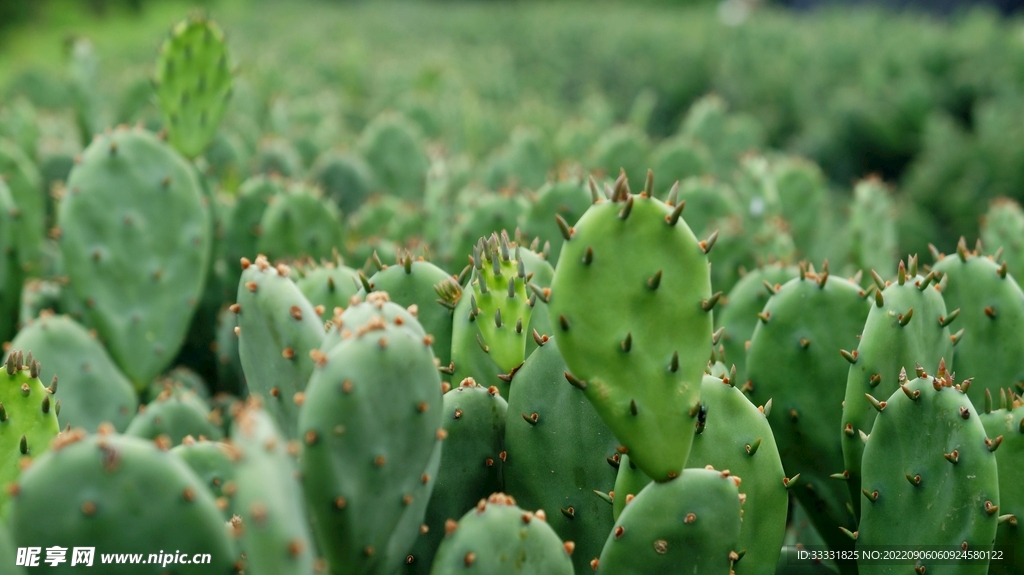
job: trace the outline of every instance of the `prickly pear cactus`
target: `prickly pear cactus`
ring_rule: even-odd
[[[1024,344],[1017,335],[1024,329],[1024,293],[1005,265],[1001,265],[990,258],[969,251],[961,238],[956,256],[941,256],[932,269],[943,277],[943,296],[948,310],[959,310],[958,321],[953,327],[964,330],[965,338],[958,343],[953,351],[955,370],[959,375],[975,379],[968,394],[975,405],[983,405],[986,389],[994,394],[1007,387],[1015,388],[1018,393],[1024,392],[1024,367],[1015,358],[1024,353]]]
[[[425,506],[412,508],[416,495],[430,497],[419,488],[430,480],[426,473],[435,444],[446,435],[442,425],[442,387],[428,338],[414,319],[391,320],[376,314],[365,322],[345,321],[346,332],[330,350],[313,354],[317,364],[303,398],[298,427],[303,449],[299,466],[307,502],[314,521],[314,530],[333,573],[341,575],[352,573],[390,575],[400,566],[391,559],[404,558],[410,549],[389,549],[392,534],[408,512],[415,510],[419,515],[411,525],[421,524]]]
[[[503,461],[505,457],[503,446],[505,433],[507,404],[495,388],[484,388],[471,379],[466,379],[443,396],[444,429],[447,433],[437,483],[429,502],[423,524],[427,526],[427,532],[418,538],[412,553],[419,565],[429,566],[445,532],[445,521],[462,516],[480,500],[502,488]]]
[[[529,326],[533,309],[533,295],[527,284],[525,265],[520,256],[520,247],[510,243],[507,235],[503,232],[500,237],[494,233],[488,239],[481,238],[474,250],[474,264],[471,278],[454,309],[451,358],[454,363],[453,382],[472,377],[481,385],[496,386],[504,397],[508,396],[508,384],[514,371],[520,367],[525,359]]]
[[[232,84],[232,76],[224,34],[216,23],[201,17],[193,17],[176,25],[161,49],[156,69],[154,84],[171,144],[183,155],[193,158],[201,154],[213,139],[230,99]]]
[[[803,257],[818,257],[821,251],[820,245],[821,241],[822,215],[828,195],[825,176],[819,167],[812,162],[796,157],[791,157],[783,160],[772,166],[772,175],[778,195],[781,214],[786,220],[792,233],[794,243]]]
[[[955,385],[948,373],[939,373],[932,377],[925,375],[909,382],[903,375],[896,392],[879,402],[876,420],[864,448],[860,523],[857,538],[857,550],[901,548],[913,551],[936,548],[991,551],[997,530],[1000,496],[994,442],[988,440],[981,418],[959,384]],[[891,561],[883,563],[859,562],[861,575],[908,573],[912,572],[945,575],[985,575],[988,571],[988,561],[933,561],[908,559],[897,564]]]
[[[233,499],[237,491],[235,480],[235,468],[232,461],[235,449],[226,443],[206,440],[197,440],[187,436],[181,443],[169,451],[188,465],[215,497],[217,506],[224,516],[224,520],[230,520],[235,510]]]
[[[998,410],[991,410],[991,400],[986,402],[985,412],[980,417],[991,445],[995,451],[999,480],[999,526],[996,534],[995,545],[998,550],[1015,550],[1011,553],[1004,552],[1004,560],[992,560],[988,571],[992,575],[1009,575],[1024,572],[1024,555],[1018,551],[1024,548],[1024,493],[1019,486],[1019,479],[1024,473],[1024,403],[1018,398],[1001,392],[1000,397],[1002,404]]]
[[[600,558],[594,566],[598,574],[635,575],[658,573],[730,574],[737,557],[742,514],[742,498],[739,478],[730,475],[729,471],[716,471],[712,469],[686,469],[680,477],[664,483],[653,482],[646,487],[626,506],[608,537]]]
[[[116,366],[96,336],[68,317],[44,315],[20,331],[12,343],[14,349],[33,350],[33,355],[43,363],[39,375],[41,381],[51,382],[59,376],[59,385],[51,385],[54,401],[59,400],[62,405],[59,419],[62,424],[92,432],[96,431],[102,423],[109,423],[118,431],[125,430],[138,408],[138,398],[130,381]]]
[[[563,543],[547,523],[544,511],[532,513],[519,508],[512,497],[496,492],[486,499],[481,499],[475,508],[466,513],[458,522],[452,521],[445,526],[445,536],[435,558],[431,575],[449,575],[458,573],[475,572],[497,575],[510,575],[530,573],[543,573],[553,575],[572,575],[574,571],[570,558],[574,545],[569,542]]]
[[[786,481],[794,495],[805,507],[828,544],[836,549],[849,549],[854,544],[838,528],[855,529],[854,517],[847,507],[851,505],[849,492],[845,485],[830,477],[844,470],[841,441],[837,431],[842,420],[842,404],[849,365],[839,351],[855,347],[869,311],[868,294],[853,282],[830,275],[825,271],[816,274],[804,266],[799,277],[786,283],[772,296],[759,316],[747,357],[747,381],[742,387],[756,404],[763,404],[774,434],[784,467],[793,478]]]
[[[339,215],[333,205],[323,200],[318,191],[297,185],[285,193],[271,197],[269,206],[265,211],[259,224],[261,233],[257,246],[259,253],[264,254],[272,261],[308,257],[314,260],[331,259],[334,253],[342,248],[343,238]]]
[[[95,564],[99,564],[101,550],[130,554],[142,554],[144,562],[151,554],[166,553],[169,558],[178,550],[189,555],[208,554],[212,562],[203,567],[208,573],[231,573],[235,566],[237,555],[213,496],[184,462],[150,442],[135,438],[103,433],[86,437],[79,429],[62,435],[52,449],[24,472],[15,489],[17,495],[11,502],[9,520],[18,547],[63,547],[68,549],[67,561],[52,572],[72,574],[81,569],[71,565],[71,550],[76,547],[95,547]],[[157,560],[147,564],[105,565],[102,572],[114,575],[140,574],[156,575],[167,572],[167,567]],[[42,513],[51,518],[48,522],[38,521]]]
[[[733,386],[736,380],[705,375],[701,386],[701,414],[698,419],[697,431],[684,475],[695,469],[711,466],[717,469],[726,469],[744,479],[742,487],[745,498],[742,524],[736,550],[743,555],[734,566],[735,575],[774,575],[785,534],[790,494],[783,482],[786,477],[772,431],[764,412],[753,405],[739,389]]]
[[[580,573],[589,568],[590,561],[598,556],[613,525],[612,507],[594,492],[606,494],[614,489],[618,460],[617,441],[580,389],[571,384],[566,377],[567,369],[553,338],[540,337],[539,346],[515,374],[511,383],[505,437],[506,458],[503,466],[505,491],[526,508],[544,509],[550,513],[546,521],[563,540],[576,543],[572,557],[575,570]]]
[[[327,262],[322,265],[306,265],[301,268],[302,277],[296,280],[296,285],[306,298],[319,313],[322,319],[327,320],[333,317],[335,309],[347,307],[351,298],[359,292],[360,284],[358,272],[343,265],[339,260],[332,262]]]
[[[319,348],[324,338],[324,327],[314,309],[291,280],[286,265],[270,266],[265,257],[259,255],[253,264],[244,259],[237,301],[231,308],[238,316],[236,331],[238,335],[239,355],[249,392],[262,397],[265,405],[286,437],[295,437],[301,393],[305,388],[314,367],[310,352]]]
[[[15,255],[22,271],[32,274],[39,274],[46,227],[47,210],[41,175],[32,160],[13,142],[0,136],[0,178],[5,182],[15,206],[6,208],[7,220],[15,232]]]
[[[717,327],[722,330],[720,340],[725,352],[725,363],[736,367],[738,381],[746,382],[746,355],[751,337],[759,320],[758,315],[763,309],[769,298],[788,281],[798,276],[799,272],[795,266],[785,266],[778,264],[769,264],[750,271],[737,282],[722,303],[722,308],[715,318]]]
[[[310,177],[311,181],[323,189],[326,197],[330,199],[344,215],[348,215],[355,212],[375,187],[374,177],[367,163],[356,153],[331,149],[319,155],[311,168]]]
[[[6,525],[0,525],[0,564],[5,564],[8,575],[25,575],[24,567],[18,566],[18,561],[17,550],[14,544],[13,538]]]
[[[138,413],[132,420],[125,431],[125,435],[154,440],[169,448],[181,444],[185,438],[190,436],[201,439],[219,440],[221,436],[220,429],[211,419],[208,405],[193,393],[188,391],[176,391],[168,389],[163,392],[152,401],[140,408]]]
[[[850,243],[850,258],[856,269],[873,270],[885,277],[891,276],[894,265],[898,240],[898,232],[894,215],[895,209],[890,192],[881,180],[874,177],[860,181],[855,187],[849,225]]]
[[[365,129],[360,137],[359,148],[372,170],[381,189],[400,198],[411,200],[420,200],[424,192],[426,177],[429,166],[428,159],[422,147],[418,130],[402,116],[391,112],[385,112],[373,120]]]
[[[207,384],[198,373],[183,365],[179,365],[155,379],[151,383],[147,391],[148,400],[154,400],[162,393],[168,390],[173,393],[190,392],[194,394],[205,402],[209,402],[211,395]]]
[[[1008,265],[1010,273],[1024,277],[1024,211],[1017,202],[1009,198],[998,198],[992,201],[987,212],[982,218],[981,222],[980,237],[984,244],[994,250],[1002,250],[1002,258]]]
[[[649,171],[644,193],[631,195],[624,175],[619,178],[610,201],[599,197],[574,227],[564,226],[566,239],[552,283],[548,312],[563,356],[576,382],[639,467],[656,481],[665,481],[677,476],[684,466],[692,440],[702,374],[710,351],[712,324],[711,311],[721,294],[712,295],[707,258],[715,237],[699,242],[680,217],[684,203],[674,207],[650,196],[654,178]]]
[[[861,464],[864,445],[860,433],[870,434],[876,413],[873,403],[891,395],[899,387],[898,378],[903,370],[912,372],[918,365],[932,371],[944,362],[945,367],[953,368],[953,343],[960,335],[951,338],[948,324],[955,316],[949,317],[934,275],[918,276],[916,256],[909,260],[909,269],[900,261],[896,283],[883,282],[876,273],[876,289],[870,298],[873,302],[856,350],[844,350],[843,355],[850,363],[841,426],[845,472],[855,510],[859,515]]]
[[[712,162],[710,152],[703,144],[685,136],[665,140],[655,148],[652,160],[652,167],[659,176],[661,183],[655,194],[659,199],[665,199],[673,183],[685,180],[689,178],[707,175],[712,171]]]
[[[18,239],[17,226],[12,216],[18,212],[8,187],[0,177],[0,338],[7,342],[14,336],[18,325],[20,303],[22,299],[22,293],[24,274],[18,262],[16,247]]]
[[[257,246],[262,232],[260,223],[269,203],[271,197],[285,192],[280,180],[263,176],[257,176],[244,181],[235,196],[235,204],[225,215],[224,230],[224,258],[228,268],[228,273],[225,282],[233,290],[242,270],[235,265],[243,258],[254,259],[259,252]]]
[[[623,170],[627,173],[639,174],[643,173],[651,167],[649,160],[650,150],[650,142],[646,133],[634,126],[620,125],[613,127],[600,135],[593,145],[589,153],[589,160],[588,165],[611,177]]]
[[[556,214],[571,226],[577,221],[590,206],[592,200],[586,189],[575,181],[563,181],[546,185],[538,191],[536,199],[524,215],[522,230],[528,238],[541,238],[541,243],[550,242],[550,253],[551,261],[557,261],[564,240],[557,223]]]
[[[138,129],[118,129],[93,141],[71,173],[58,216],[63,263],[75,294],[86,304],[89,321],[97,330],[114,360],[140,391],[170,364],[182,344],[203,287],[210,254],[210,217],[193,170],[179,155],[148,132]]]
[[[5,486],[19,477],[25,458],[35,459],[47,451],[52,440],[58,435],[59,429],[57,414],[59,406],[52,397],[52,389],[43,387],[39,379],[40,363],[29,353],[27,357],[19,350],[10,352],[6,360],[5,381],[0,384],[0,478],[0,484]],[[0,494],[0,508],[4,507],[9,499],[11,491],[3,490]]]
[[[631,501],[639,492],[651,482],[651,478],[642,471],[630,460],[628,455],[622,454],[618,459],[618,468],[613,491],[608,494],[612,499],[614,520],[618,520],[627,503]]]
[[[427,333],[434,337],[433,349],[435,355],[440,361],[441,365],[446,366],[451,362],[452,334],[452,309],[441,303],[435,286],[452,279],[445,271],[422,258],[414,258],[406,252],[395,266],[385,266],[368,279],[369,290],[388,292],[391,301],[406,307],[415,306],[417,319]]]
[[[298,453],[298,445],[291,445],[282,438],[272,419],[262,408],[259,400],[254,400],[238,415],[232,436],[234,447],[236,492],[234,502],[241,518],[241,545],[247,557],[247,572],[256,575],[306,575],[313,571],[315,549],[309,530],[301,488],[295,476],[295,458]]]

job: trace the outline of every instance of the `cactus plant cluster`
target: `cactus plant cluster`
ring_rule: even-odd
[[[855,185],[846,228],[833,229],[840,197],[806,159],[741,153],[762,145],[763,134],[713,96],[697,103],[674,138],[653,146],[635,127],[610,127],[592,146],[589,169],[555,167],[542,132],[521,130],[480,171],[423,143],[427,119],[390,110],[369,123],[352,147],[322,146],[328,132],[291,138],[287,110],[273,107],[274,133],[249,167],[220,165],[237,124],[221,127],[235,89],[222,32],[208,19],[191,19],[175,28],[160,56],[157,86],[164,131],[121,127],[97,134],[72,167],[51,214],[33,176],[34,160],[1,146],[0,215],[0,332],[9,340],[0,397],[0,571],[9,573],[11,548],[95,546],[98,553],[210,553],[213,564],[170,573],[338,575],[573,573],[743,575],[787,573],[1004,575],[1024,570],[1024,507],[1018,478],[1024,467],[1024,371],[1021,367],[1024,294],[1013,276],[1020,249],[1013,204],[996,203],[982,234],[1001,245],[959,243],[955,254],[896,259],[897,232],[889,189],[873,178]],[[872,562],[849,557],[883,546],[1005,553],[1001,560]],[[800,562],[798,550],[845,552],[834,561]],[[331,102],[310,102],[301,110],[315,119]],[[638,123],[652,112],[641,101],[634,110]],[[247,106],[243,82],[232,105]]]

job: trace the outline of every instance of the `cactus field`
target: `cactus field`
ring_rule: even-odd
[[[62,59],[0,71],[0,342],[0,575],[100,573],[135,575],[1024,575],[1024,292],[1014,275],[1024,278],[1024,138],[1014,141],[1024,117],[1024,27],[979,11],[949,24],[904,22],[920,61],[862,59],[864,77],[888,69],[896,80],[862,78],[845,96],[825,77],[853,41],[838,38],[826,56],[814,55],[805,24],[839,30],[836,15],[795,16],[757,7],[744,22],[725,23],[731,0],[723,8],[689,7],[687,47],[644,55],[675,32],[670,7],[598,5],[625,25],[599,27],[612,51],[578,57],[594,83],[580,86],[564,55],[502,48],[482,6],[308,4],[308,15],[272,3],[228,1],[191,11],[152,3],[130,26],[163,30],[118,52],[103,39],[69,34]],[[780,50],[779,76],[792,78],[804,53],[807,81],[779,106],[763,51]],[[583,5],[494,6],[515,30]],[[335,23],[355,36],[361,25],[394,37],[393,45],[325,40]],[[849,27],[894,29],[878,12],[860,11]],[[563,24],[563,46],[591,43],[584,25]],[[970,127],[955,127],[957,105],[940,97],[970,99]],[[745,48],[716,53],[715,28]],[[804,36],[772,48],[788,25]],[[812,111],[817,95],[842,108]],[[931,36],[945,28],[954,49]],[[627,27],[649,22],[649,36]]]

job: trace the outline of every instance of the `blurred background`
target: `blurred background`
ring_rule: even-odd
[[[212,153],[250,154],[279,144],[294,156],[293,176],[309,168],[322,149],[354,142],[365,126],[382,112],[393,109],[406,117],[433,148],[474,166],[473,177],[494,190],[510,184],[509,155],[533,153],[548,174],[578,160],[593,168],[646,170],[659,144],[680,134],[693,114],[720,114],[728,149],[738,152],[778,150],[817,162],[841,203],[860,179],[874,174],[892,187],[900,253],[926,252],[929,241],[950,251],[960,235],[977,238],[980,220],[995,197],[1024,198],[1024,28],[1020,2],[1005,0],[785,0],[477,1],[348,1],[0,0],[0,96],[8,111],[19,106],[35,114],[40,149],[70,147],[61,136],[72,122],[82,138],[117,122],[160,124],[150,82],[155,55],[170,26],[191,9],[207,10],[226,29],[238,73],[232,104]],[[602,159],[611,145],[616,159],[604,167]]]

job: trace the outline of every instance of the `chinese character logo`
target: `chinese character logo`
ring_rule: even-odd
[[[71,562],[71,566],[81,565],[88,566],[92,566],[94,561],[95,549],[94,547],[75,547],[73,550]]]

